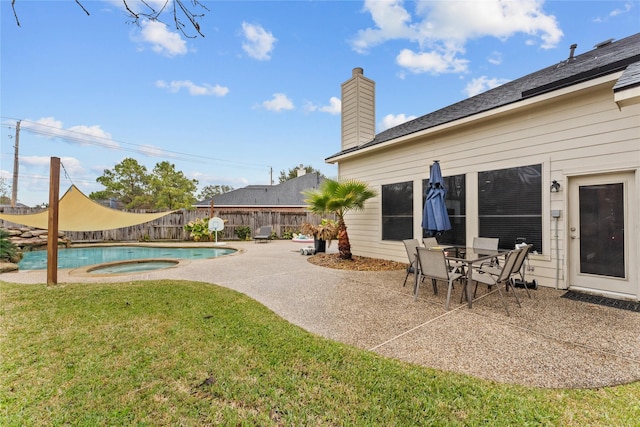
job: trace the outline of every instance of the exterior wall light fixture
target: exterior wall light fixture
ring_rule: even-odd
[[[550,192],[554,193],[559,192],[560,188],[560,184],[557,180],[553,180],[550,187]]]

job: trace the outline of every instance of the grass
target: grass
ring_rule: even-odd
[[[181,425],[322,426],[369,425],[402,426],[425,425],[505,426],[548,425],[577,426],[591,425],[632,426],[640,420],[640,383],[593,390],[550,390],[504,385],[408,364],[317,337],[283,320],[262,305],[237,292],[204,283],[181,281],[149,281],[108,284],[19,285],[0,282],[0,426],[78,425]]]

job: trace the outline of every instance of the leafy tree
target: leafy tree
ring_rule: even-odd
[[[287,173],[284,169],[280,171],[279,179],[279,183],[282,183],[286,181],[298,177],[298,169],[302,166],[306,173],[319,173],[323,176],[320,171],[316,169],[311,166],[304,166],[300,165],[289,169]]]
[[[199,35],[203,37],[198,20],[204,16],[204,13],[196,13],[195,10],[200,9],[210,11],[200,0],[190,0],[191,6],[185,5],[186,0],[165,0],[161,6],[152,7],[159,2],[154,2],[134,0],[122,0],[127,15],[135,25],[140,25],[140,20],[145,19],[152,21],[161,21],[162,14],[169,14],[172,18],[175,28],[187,37],[192,38],[197,37],[189,35],[185,32],[185,17],[188,22]],[[12,7],[17,26],[21,26],[16,9],[16,0],[12,0]],[[83,2],[79,0],[75,0],[76,4],[88,15],[90,15],[89,11],[84,7]],[[140,8],[139,11],[136,6]]]
[[[149,186],[154,197],[154,207],[159,210],[168,209],[189,208],[196,200],[194,195],[197,188],[198,181],[194,179],[188,179],[183,172],[175,170],[175,165],[165,161],[159,163],[154,167],[152,175],[150,179]]]
[[[0,204],[9,204],[11,203],[11,199],[9,196],[9,186],[7,178],[3,177],[0,177]]]
[[[197,196],[198,200],[205,200],[210,199],[217,195],[222,194],[234,190],[234,187],[226,185],[206,185]]]
[[[105,169],[103,175],[97,178],[96,181],[104,186],[106,190],[90,193],[90,199],[109,199],[114,198],[124,203],[127,209],[148,209],[153,207],[153,199],[151,195],[149,186],[151,178],[145,166],[141,165],[133,158],[125,158],[123,161],[115,166],[113,171]]]
[[[309,209],[316,214],[322,215],[329,212],[335,214],[338,220],[338,248],[340,258],[346,260],[352,260],[351,248],[344,217],[347,212],[360,210],[364,209],[364,205],[365,201],[377,195],[375,191],[369,188],[367,183],[356,180],[351,180],[339,181],[328,179],[321,184],[320,189],[313,189],[302,192],[306,197],[305,202],[309,205]]]

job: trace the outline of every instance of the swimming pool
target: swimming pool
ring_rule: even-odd
[[[58,269],[75,268],[98,264],[141,259],[186,259],[193,260],[211,258],[228,255],[237,251],[231,248],[187,247],[162,247],[140,246],[97,246],[93,247],[63,248],[58,249]],[[18,264],[20,270],[38,270],[47,268],[47,250],[25,252],[23,258]]]

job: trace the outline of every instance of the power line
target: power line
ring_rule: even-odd
[[[154,157],[160,157],[165,156],[174,159],[206,164],[206,160],[242,166],[261,167],[269,167],[269,165],[243,162],[219,158],[204,156],[200,154],[196,155],[187,153],[151,147],[119,140],[87,134],[82,132],[63,129],[53,126],[27,120],[21,120],[23,124],[22,131],[27,131],[34,134],[44,136],[63,139],[81,144],[98,146],[114,150],[133,152],[147,156]],[[10,120],[19,120],[4,116],[0,116],[0,118]],[[121,147],[119,144],[130,146],[131,148]],[[4,124],[9,129],[11,126]],[[28,124],[36,126],[32,127]]]

